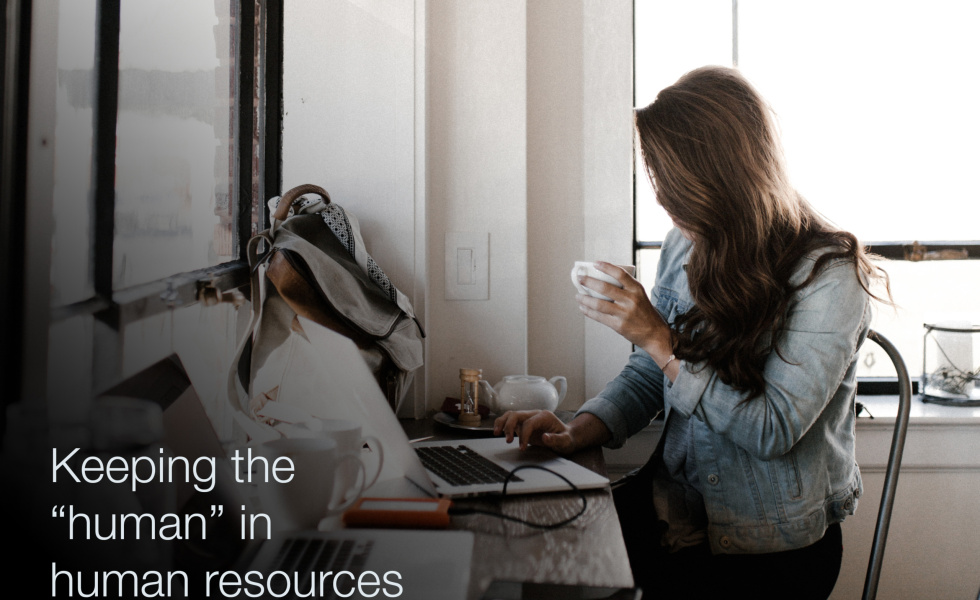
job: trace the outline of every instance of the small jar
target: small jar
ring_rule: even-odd
[[[923,366],[921,380],[921,394],[923,402],[957,405],[980,405],[980,326],[962,322],[948,323],[924,324]]]

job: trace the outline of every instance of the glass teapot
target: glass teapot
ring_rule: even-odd
[[[567,389],[567,382],[564,376],[554,376],[550,380],[540,376],[526,375],[508,375],[490,389],[489,383],[481,386],[488,400],[488,408],[497,415],[510,410],[522,410],[537,409],[554,410],[565,397]]]

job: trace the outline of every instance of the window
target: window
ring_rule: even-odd
[[[4,102],[4,121],[26,114],[31,123],[47,124],[43,144],[51,147],[50,171],[35,167],[26,176],[31,199],[43,199],[50,218],[46,223],[21,215],[3,219],[4,231],[17,230],[17,220],[30,236],[50,236],[50,253],[32,261],[12,243],[3,253],[22,261],[24,274],[43,270],[50,282],[43,303],[50,307],[44,359],[27,357],[23,375],[27,389],[44,390],[49,412],[70,419],[84,416],[89,397],[174,351],[184,351],[203,362],[228,355],[227,346],[237,340],[235,304],[203,310],[209,302],[228,298],[249,280],[243,242],[265,225],[261,198],[280,187],[281,2],[265,0],[139,0],[75,0],[56,4],[19,2],[28,34],[7,45],[21,61],[27,59],[32,35],[43,49],[28,59],[32,79],[44,82],[31,90],[51,90],[52,97],[31,97],[30,109]],[[8,142],[24,153],[37,152],[23,139]],[[28,281],[26,303],[42,301],[32,290]],[[17,61],[5,55],[5,77]],[[9,137],[4,129],[5,156]],[[4,27],[10,39],[11,22]]]
[[[798,190],[827,218],[856,235],[884,258],[898,310],[879,305],[873,326],[900,348],[914,380],[921,373],[924,322],[977,320],[976,301],[980,291],[980,243],[977,239],[980,197],[972,177],[980,160],[980,147],[974,141],[980,134],[980,80],[971,75],[980,56],[980,5],[951,1],[894,3],[885,1],[800,3],[771,0],[708,0],[680,3],[635,0],[635,105],[644,106],[687,70],[706,64],[736,65],[772,105],[780,126],[791,177]],[[637,264],[644,284],[652,285],[660,241],[671,226],[638,167],[635,187]],[[870,344],[863,349],[858,375],[893,377],[893,369],[884,354]],[[922,253],[912,242],[961,260],[916,260]]]

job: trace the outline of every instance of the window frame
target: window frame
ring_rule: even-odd
[[[966,256],[962,260],[971,260],[980,259],[980,242],[976,241],[879,241],[864,244],[867,251],[883,258],[891,260],[904,260],[915,261],[915,250],[932,252],[945,250],[959,253]],[[660,250],[663,240],[638,240],[634,231],[634,253],[640,250]],[[636,204],[635,191],[634,187],[634,212]]]
[[[19,291],[24,289],[25,278],[26,210],[24,199],[27,194],[27,163],[30,57],[32,4],[31,0],[7,0],[2,18],[2,45],[3,83],[0,93],[0,110],[0,153],[3,157],[0,175],[0,280],[5,283],[6,289],[0,296],[0,339],[11,341],[24,339],[23,319],[25,300]],[[23,352],[15,352],[4,361],[0,370],[6,389],[0,414],[0,441],[7,429],[7,406],[22,397],[24,364]]]
[[[115,207],[116,133],[118,106],[120,13],[122,0],[97,0],[94,78],[92,184],[94,220],[90,264],[93,276],[93,294],[85,300],[50,308],[47,327],[76,316],[92,316],[100,326],[91,339],[93,350],[109,344],[108,352],[93,352],[93,371],[110,379],[122,377],[118,365],[107,364],[107,357],[122,355],[123,329],[130,323],[199,302],[214,303],[241,289],[247,300],[249,277],[246,244],[254,232],[269,227],[262,199],[281,188],[283,16],[284,0],[237,0],[237,81],[233,107],[238,144],[233,157],[238,194],[235,201],[237,258],[233,261],[173,275],[140,285],[114,290],[112,276]],[[28,122],[32,0],[9,0],[4,24],[4,76],[2,138],[4,152],[0,228],[2,235],[2,278],[9,286],[2,296],[2,339],[22,341],[27,332],[22,322],[27,300],[24,296],[26,230],[29,223],[23,203],[9,200],[27,197]],[[3,371],[10,393],[4,395],[3,409],[22,398],[28,371],[46,373],[46,365],[26,364],[18,351],[16,360],[5,362]]]

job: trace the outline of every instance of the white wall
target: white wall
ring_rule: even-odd
[[[420,314],[424,309],[424,253],[416,248],[424,236],[424,223],[416,217],[424,198],[416,189],[418,174],[416,120],[416,9],[412,2],[396,0],[318,0],[314,2],[286,2],[284,22],[284,52],[283,189],[308,182],[325,187],[334,201],[358,218],[369,251],[397,287],[409,297]]]
[[[569,378],[569,392],[564,407],[573,408],[594,395],[622,366],[630,345],[610,330],[580,316],[568,276],[573,261],[602,259],[623,264],[632,263],[631,109],[632,105],[632,9],[629,2],[565,2],[561,0],[536,0],[528,5],[528,145],[529,365],[531,373],[549,376],[559,373]]]
[[[536,0],[528,4],[528,26],[535,34],[528,37],[528,197],[529,261],[528,265],[529,285],[529,372],[550,377],[559,373],[569,379],[568,406],[584,396],[585,357],[585,319],[578,316],[568,274],[570,261],[585,259],[584,178],[583,158],[585,150],[583,56],[583,4],[549,0]]]
[[[632,4],[631,0],[584,0],[583,5],[583,79],[584,97],[583,208],[585,260],[602,259],[620,264],[632,264],[633,219],[632,162],[633,123]],[[607,328],[589,320],[585,323],[585,399],[592,397],[621,370],[632,346]],[[570,260],[565,264],[570,271]]]
[[[494,381],[506,373],[524,373],[528,363],[527,338],[527,115],[526,2],[519,0],[500,2],[429,0],[427,6],[426,66],[427,126],[426,150],[429,277],[427,288],[428,316],[427,380],[430,405],[437,404],[447,395],[458,396],[460,367],[483,368],[485,378]],[[444,242],[446,232],[489,232],[489,300],[445,301]]]
[[[619,371],[630,345],[578,314],[567,272],[575,259],[600,259],[631,263],[632,8],[630,1],[569,0],[419,0],[415,3],[374,0],[333,0],[326,2],[286,4],[284,90],[285,105],[283,162],[286,187],[308,181],[323,185],[361,220],[370,251],[399,287],[413,298],[427,328],[426,366],[418,401],[436,409],[445,396],[458,394],[458,368],[479,367],[491,383],[512,372],[569,377],[568,407],[575,407]],[[444,241],[446,232],[490,233],[489,300],[445,300]]]
[[[499,2],[428,2],[427,69],[427,138],[430,274],[428,294],[431,337],[428,358],[430,403],[457,392],[459,367],[476,365],[492,383],[507,374],[566,375],[570,387],[564,407],[573,408],[599,390],[621,367],[631,347],[610,331],[584,319],[577,309],[568,275],[573,261],[585,258],[631,263],[632,8],[630,2],[546,0]],[[490,232],[490,301],[445,301],[442,261],[444,232],[474,230]]]
[[[304,183],[317,183],[331,193],[333,200],[357,216],[372,254],[398,287],[407,293],[413,289],[415,224],[414,220],[415,140],[414,54],[415,40],[414,8],[410,2],[320,0],[313,2],[285,4],[283,182],[285,189]]]

